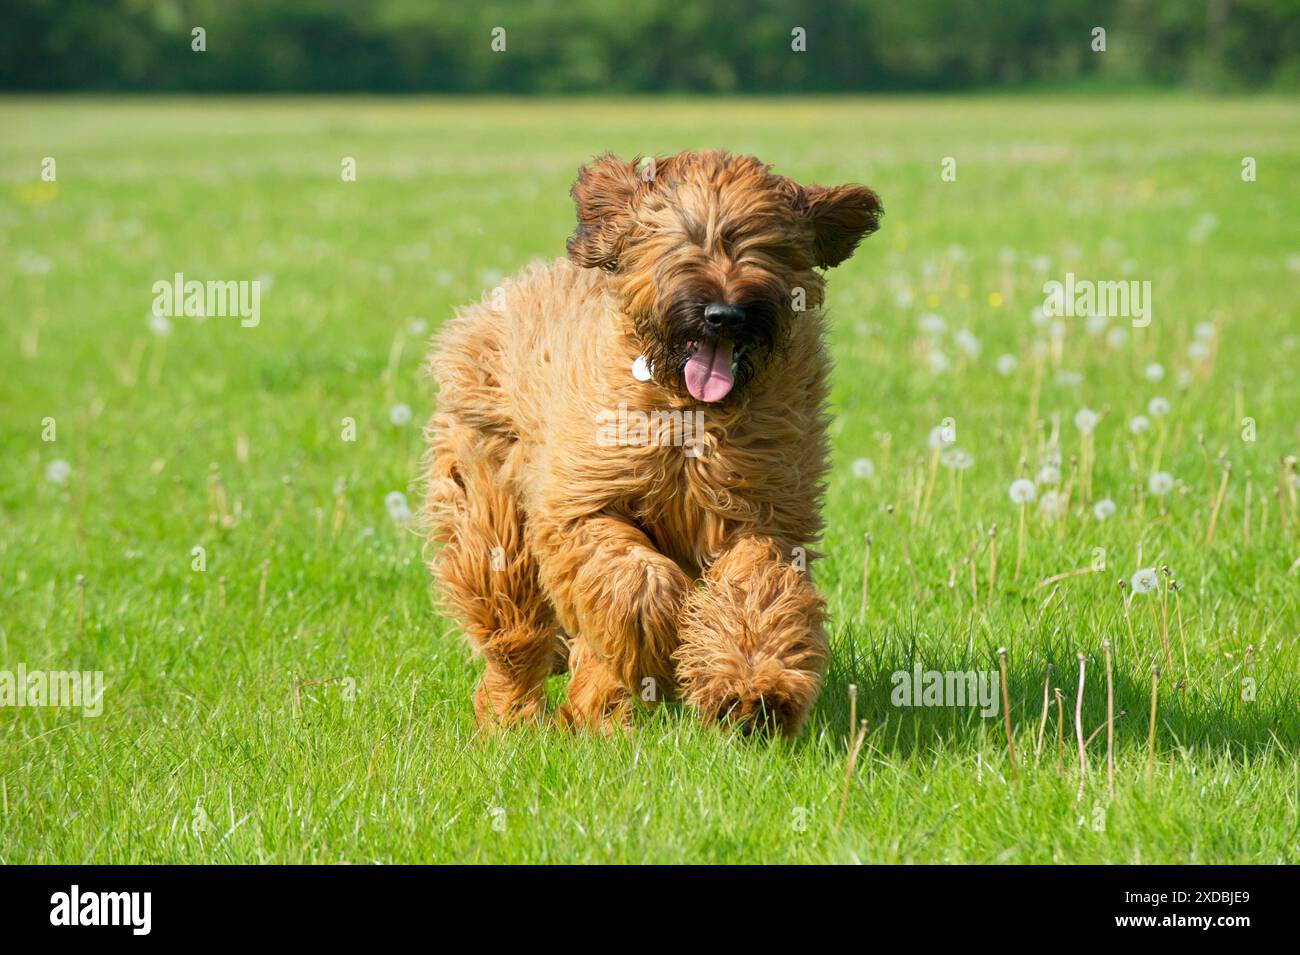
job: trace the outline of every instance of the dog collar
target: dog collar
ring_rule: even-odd
[[[643,354],[634,361],[632,368],[633,377],[637,380],[643,382],[651,380],[653,373],[653,367]]]

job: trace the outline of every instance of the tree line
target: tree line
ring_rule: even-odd
[[[814,93],[905,90],[938,90],[1080,83],[1152,84],[1221,90],[1300,89],[1300,0],[717,0],[693,3],[680,0],[24,0],[7,11],[0,37],[0,88],[19,90],[278,92],[423,92],[532,94],[605,92]]]

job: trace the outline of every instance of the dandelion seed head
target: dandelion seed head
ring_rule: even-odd
[[[978,338],[969,329],[961,329],[954,334],[954,341],[958,349],[972,357],[977,357],[981,354],[982,346]]]
[[[1159,496],[1163,496],[1169,493],[1174,487],[1175,482],[1173,477],[1169,472],[1163,471],[1158,471],[1151,475],[1148,483],[1148,487],[1151,493]]]
[[[928,447],[933,450],[952,447],[955,443],[955,437],[953,431],[944,425],[934,427],[930,431],[927,440]]]
[[[955,470],[969,470],[973,465],[973,456],[967,451],[954,447],[944,452],[941,456],[940,461],[947,468]]]
[[[390,408],[389,415],[390,422],[395,426],[402,427],[410,423],[413,417],[412,409],[406,403],[397,403]]]
[[[940,316],[933,313],[928,313],[921,316],[918,320],[921,331],[927,335],[936,336],[943,335],[947,329],[947,322]]]
[[[1096,412],[1090,409],[1084,408],[1078,411],[1074,418],[1074,423],[1081,433],[1088,435],[1092,435],[1101,417]]]
[[[49,258],[27,250],[23,250],[19,254],[17,262],[19,270],[25,274],[38,275],[47,274],[53,270],[54,262]]]
[[[1032,502],[1036,495],[1036,489],[1034,483],[1030,480],[1021,478],[1012,482],[1009,489],[1009,495],[1012,502],[1016,504],[1026,504]]]
[[[1065,509],[1065,500],[1063,495],[1055,490],[1049,490],[1044,492],[1039,502],[1039,511],[1044,517],[1053,518],[1061,516]]]
[[[1109,498],[1102,498],[1095,503],[1093,509],[1093,514],[1098,521],[1105,521],[1116,513],[1117,508],[1115,502]]]
[[[412,515],[405,494],[400,491],[391,491],[385,497],[384,501],[385,507],[391,519],[398,524],[404,524],[410,522]]]
[[[1158,588],[1159,580],[1155,567],[1148,567],[1137,570],[1132,576],[1130,586],[1134,594],[1144,594],[1153,592]]]
[[[927,362],[932,373],[938,375],[946,373],[951,367],[951,363],[947,356],[939,350],[935,349],[930,352],[927,357]]]

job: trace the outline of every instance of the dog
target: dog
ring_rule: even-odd
[[[629,162],[606,153],[581,169],[571,192],[578,216],[566,259],[532,265],[447,322],[436,337],[428,369],[438,388],[437,407],[428,425],[425,505],[436,590],[486,664],[473,701],[479,725],[496,727],[548,717],[544,680],[569,670],[567,701],[553,714],[562,725],[606,730],[627,723],[635,704],[680,700],[708,721],[787,735],[799,733],[819,693],[828,658],[825,606],[810,577],[828,459],[828,357],[824,343],[822,270],[841,264],[877,226],[883,209],[875,192],[861,185],[801,186],[751,157],[703,150]],[[610,431],[616,418],[636,425]],[[687,439],[672,433],[689,420]]]

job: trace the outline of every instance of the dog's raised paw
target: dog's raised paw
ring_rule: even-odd
[[[745,662],[728,668],[728,672],[698,674],[690,681],[685,700],[697,709],[707,721],[734,727],[747,735],[759,733],[792,736],[798,733],[819,689],[820,679],[816,673],[785,667],[779,659],[769,657],[756,663]]]

